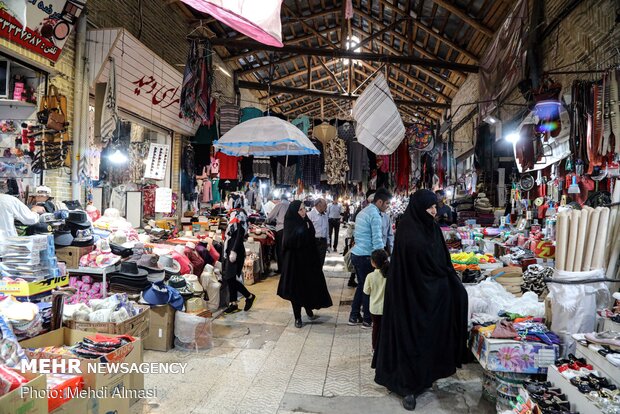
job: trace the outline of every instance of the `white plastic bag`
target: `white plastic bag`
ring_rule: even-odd
[[[549,293],[552,309],[552,321],[551,330],[561,338],[563,346],[562,353],[564,357],[575,350],[575,342],[571,334],[578,333],[586,333],[595,331],[596,325],[596,310],[607,306],[611,300],[611,295],[605,282],[595,283],[565,284],[555,283],[548,283]],[[592,279],[602,279],[606,276],[602,268],[593,271],[580,272],[554,271],[554,279],[566,281],[576,281]]]
[[[175,348],[188,351],[193,350],[204,350],[212,348],[213,345],[212,322],[211,318],[206,318],[179,311],[175,313]]]

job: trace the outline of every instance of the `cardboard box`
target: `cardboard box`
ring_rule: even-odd
[[[89,372],[88,366],[100,363],[134,363],[138,364],[142,362],[142,344],[140,338],[135,338],[134,342],[125,345],[115,351],[97,359],[90,359],[80,358],[70,355],[61,355],[45,352],[33,352],[32,349],[41,348],[52,346],[71,346],[94,333],[72,330],[65,327],[30,339],[19,342],[25,351],[27,356],[31,359],[49,358],[50,359],[76,359],[80,360],[79,367],[84,380],[85,388],[89,387],[96,389],[107,386],[122,376],[122,372],[110,373],[103,373]]]
[[[91,399],[85,398],[73,398],[68,401],[61,405],[61,406],[50,412],[50,414],[69,414],[86,413]]]
[[[75,321],[71,320],[64,323],[70,329],[88,332],[96,332],[105,334],[120,335],[129,335],[143,339],[148,335],[149,323],[150,307],[146,305],[133,305],[140,309],[140,313],[137,315],[125,321],[119,323],[109,322],[100,322],[102,323]]]
[[[18,388],[5,395],[0,397],[0,414],[48,414],[48,403],[47,398],[34,398],[35,396],[22,393],[21,388]],[[45,375],[28,373],[20,373],[29,380],[25,386],[39,392],[46,390],[47,382]]]
[[[55,277],[33,282],[19,281],[0,281],[0,293],[13,296],[19,299],[21,297],[29,297],[50,292],[57,287],[67,286],[69,283],[69,276],[62,276],[60,277]]]
[[[73,246],[67,246],[69,247],[56,248],[56,256],[59,262],[65,262],[68,269],[69,268],[74,269],[79,267],[79,259],[83,256],[91,252],[96,246],[77,247]]]
[[[470,339],[471,349],[483,368],[489,371],[508,372],[530,374],[542,374],[546,373],[548,368],[553,365],[559,354],[559,347],[556,345],[547,345],[543,343],[537,343],[504,339],[487,338],[477,333],[472,333]]]
[[[144,349],[162,351],[167,351],[173,348],[174,334],[174,329],[175,309],[168,305],[151,307],[149,330],[148,329],[149,334],[144,341]]]
[[[115,390],[121,390],[124,388],[130,389],[129,384],[129,375],[124,375],[109,383],[106,387],[107,396],[100,398],[91,398],[87,400],[88,402],[87,409],[80,413],[91,414],[106,414],[110,413],[119,414],[129,414],[130,410],[130,399],[122,397],[113,397]],[[71,414],[78,414],[76,412]]]

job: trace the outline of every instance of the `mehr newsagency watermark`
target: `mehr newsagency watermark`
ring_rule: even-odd
[[[93,361],[83,365],[81,360],[70,358],[38,358],[40,359],[22,360],[21,365],[21,371],[26,372],[45,374],[57,374],[57,373],[78,375],[85,374],[102,374],[106,375],[127,374],[185,374],[188,363],[168,363],[154,362],[130,363],[120,362],[116,363],[98,362]]]
[[[114,398],[123,399],[143,399],[155,398],[159,395],[157,388],[149,389],[130,389],[122,386],[110,387],[103,387],[96,389],[91,388],[87,389],[68,388],[59,390],[57,389],[38,389],[31,387],[25,386],[20,388],[20,398],[47,399],[71,399],[84,398],[89,399],[93,398],[100,399]]]

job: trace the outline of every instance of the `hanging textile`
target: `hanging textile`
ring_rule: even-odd
[[[320,155],[308,155],[300,157],[301,171],[301,178],[305,186],[309,187],[314,185],[315,186],[320,185],[321,176],[323,169],[324,161],[323,150],[323,146],[318,140],[312,140],[312,142],[321,153]]]
[[[213,80],[213,72],[211,68],[212,62],[211,56],[213,52],[207,42],[195,40],[191,40],[183,80],[180,99],[181,112],[183,116],[193,122],[198,121],[204,125],[212,125],[214,118],[214,102],[211,101],[211,87]]]
[[[399,146],[396,151],[398,155],[398,163],[396,171],[396,187],[400,189],[407,189],[409,184],[410,178],[410,171],[411,163],[409,155],[409,146],[406,138]]]
[[[226,180],[237,180],[238,176],[238,165],[239,157],[229,156],[221,152],[217,152],[216,157],[219,161],[219,175],[221,179]]]
[[[239,124],[240,120],[240,109],[238,105],[232,104],[224,104],[220,106],[220,134],[223,135],[235,126]]]
[[[306,135],[308,135],[310,128],[310,121],[309,117],[305,116],[301,116],[290,122],[298,128]]]
[[[240,122],[244,122],[255,118],[263,117],[263,111],[257,108],[251,107],[247,107],[242,109],[241,108]]]
[[[117,99],[116,74],[115,67],[115,61],[113,57],[109,57],[109,73],[108,80],[105,91],[105,98],[101,118],[101,127],[100,131],[102,143],[106,144],[111,141],[117,129],[118,124]]]
[[[347,158],[346,143],[338,137],[336,137],[327,143],[326,147],[325,164],[325,168],[327,176],[327,182],[329,185],[344,184],[346,181],[346,175],[349,170],[349,166],[347,162]]]
[[[271,175],[271,169],[269,157],[254,157],[253,164],[252,168],[254,173],[254,176],[258,178],[270,179]]]
[[[349,169],[348,180],[354,182],[361,182],[363,177],[363,172],[369,172],[369,162],[366,148],[361,144],[357,142],[348,142],[348,161]]]

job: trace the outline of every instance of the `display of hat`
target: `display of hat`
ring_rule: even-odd
[[[204,289],[200,283],[198,278],[196,275],[192,274],[188,274],[183,276],[187,281],[190,285],[195,294],[196,293],[200,294],[205,291],[204,290]]]
[[[159,272],[148,272],[147,280],[152,283],[164,282],[165,278],[165,273],[163,270]]]
[[[183,276],[177,275],[172,275],[168,281],[168,286],[173,288],[177,290],[181,295],[186,296],[190,296],[194,293],[191,287],[187,282],[187,281]]]
[[[35,196],[46,196],[50,198],[52,198],[52,191],[50,187],[44,186],[38,186],[35,190]]]
[[[206,302],[201,298],[197,297],[193,297],[189,299],[188,299],[185,304],[185,312],[187,313],[194,314],[198,314],[206,310]]]
[[[101,214],[99,210],[93,205],[89,205],[87,206],[86,206],[85,210],[92,222],[94,222],[100,218]]]
[[[107,240],[99,240],[97,243],[98,247],[94,250],[87,254],[81,257],[79,263],[81,267],[95,267],[100,268],[109,266],[114,265],[120,261],[120,256],[112,254],[107,243]]]
[[[121,217],[120,214],[119,210],[115,208],[108,208],[104,211],[104,215],[102,216],[113,219],[117,219]]]
[[[167,286],[163,282],[153,283],[153,284],[142,292],[140,302],[143,303],[156,306],[157,305],[162,305],[170,303],[170,292]]]
[[[66,222],[69,226],[84,229],[91,228],[91,223],[88,216],[86,212],[82,210],[74,210],[69,212]]]
[[[76,229],[70,230],[73,236],[73,240],[72,245],[79,247],[92,246],[95,242],[93,234],[92,227],[87,229],[80,229],[76,230]]]
[[[132,277],[142,278],[146,278],[148,274],[146,270],[139,268],[136,262],[126,261],[121,263],[120,269],[110,274],[113,275],[120,275]]]
[[[99,250],[104,253],[111,253],[111,249],[110,245],[108,241],[104,239],[102,239],[97,242],[97,250]]]
[[[52,233],[53,230],[52,227],[49,223],[43,222],[45,223],[37,223],[33,225],[27,227],[27,232],[25,232],[29,235],[40,234],[45,234]]]
[[[158,265],[159,264],[162,268],[163,266],[164,271],[170,274],[177,274],[179,273],[181,269],[181,265],[169,255],[163,255],[159,257]]]
[[[133,255],[133,252],[131,248],[127,248],[123,246],[110,242],[110,246],[112,253],[113,253],[120,256],[124,258],[127,258]]]
[[[64,247],[71,246],[74,239],[72,235],[70,230],[59,230],[54,233],[54,244],[57,246]]]
[[[325,145],[336,137],[337,133],[337,129],[332,125],[324,121],[323,123],[313,128],[313,136],[319,140],[319,141]]]
[[[137,265],[141,268],[148,270],[146,271],[157,273],[165,271],[163,267],[159,262],[159,256],[152,254],[147,254],[141,256],[137,262]]]

